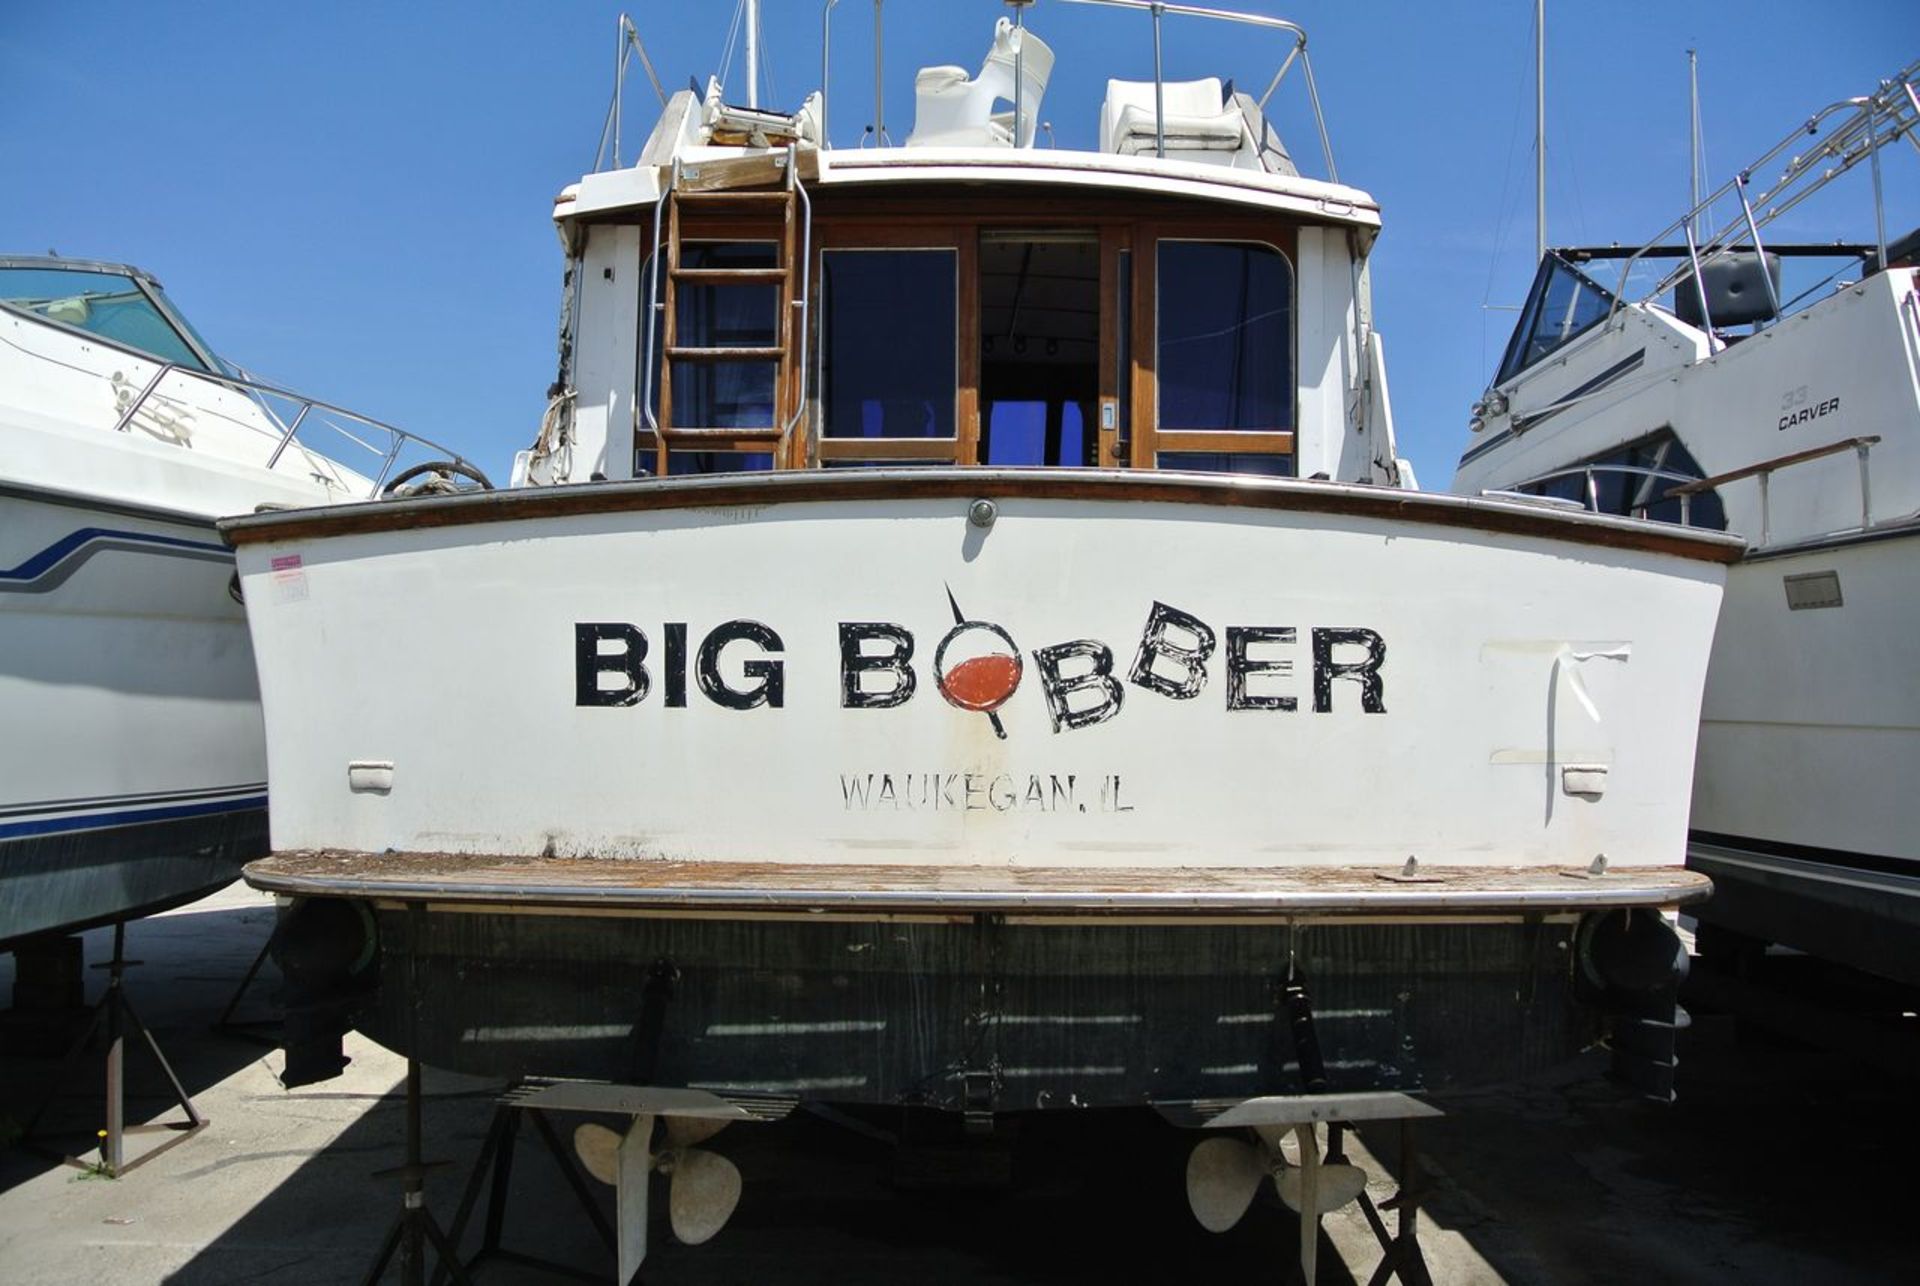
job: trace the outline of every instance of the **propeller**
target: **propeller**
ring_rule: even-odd
[[[603,1183],[620,1187],[622,1147],[645,1149],[639,1174],[661,1173],[668,1176],[669,1221],[675,1237],[685,1245],[699,1245],[717,1235],[729,1220],[741,1197],[742,1181],[738,1168],[728,1159],[694,1145],[708,1139],[730,1123],[725,1119],[679,1116],[667,1117],[659,1150],[652,1150],[651,1139],[654,1116],[640,1115],[626,1134],[593,1122],[575,1128],[575,1149],[586,1171]],[[638,1209],[644,1212],[644,1194],[635,1194]]]
[[[1225,1137],[1211,1137],[1198,1144],[1190,1155],[1187,1167],[1188,1202],[1198,1222],[1210,1232],[1221,1233],[1231,1229],[1245,1215],[1263,1179],[1271,1177],[1282,1200],[1292,1209],[1316,1219],[1355,1200],[1366,1187],[1366,1172],[1350,1163],[1320,1163],[1318,1138],[1313,1125],[1292,1126],[1299,1148],[1313,1150],[1311,1163],[1300,1166],[1290,1164],[1280,1146],[1288,1127],[1276,1126],[1256,1127],[1256,1141]],[[1304,1209],[1309,1169],[1313,1172],[1311,1211]]]

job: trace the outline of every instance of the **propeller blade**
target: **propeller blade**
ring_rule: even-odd
[[[1198,1222],[1210,1232],[1222,1233],[1232,1228],[1246,1212],[1267,1172],[1258,1150],[1252,1145],[1238,1139],[1218,1137],[1204,1140],[1193,1149],[1187,1165],[1186,1185],[1189,1204]]]
[[[731,1123],[727,1118],[672,1116],[667,1118],[665,1130],[665,1147],[670,1148],[683,1148],[692,1146],[711,1138]]]
[[[742,1182],[739,1170],[731,1161],[714,1153],[697,1149],[689,1149],[677,1154],[672,1162],[669,1195],[670,1224],[675,1235],[685,1245],[698,1245],[712,1238],[724,1227],[734,1211],[741,1196]]]
[[[599,1123],[587,1123],[577,1127],[574,1132],[574,1146],[582,1165],[595,1179],[610,1186],[616,1183],[618,1172],[618,1150],[623,1137],[619,1132]]]
[[[1354,1201],[1366,1187],[1366,1173],[1358,1166],[1334,1163],[1319,1166],[1319,1187],[1315,1215],[1323,1215]],[[1289,1208],[1297,1211],[1301,1210],[1302,1172],[1299,1168],[1290,1167],[1275,1180],[1279,1195]]]

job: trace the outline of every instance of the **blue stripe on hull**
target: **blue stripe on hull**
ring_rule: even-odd
[[[0,839],[5,839],[99,829],[144,823],[169,821],[266,808],[266,794],[256,794],[229,800],[180,804],[155,808],[130,808],[16,822],[0,823]]]
[[[201,560],[230,561],[232,552],[220,543],[150,533],[88,526],[72,532],[13,567],[0,569],[0,592],[45,592],[63,583],[97,552],[118,549]]]

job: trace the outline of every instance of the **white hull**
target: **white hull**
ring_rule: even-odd
[[[1920,601],[1920,530],[1902,538],[1841,544],[1805,553],[1744,561],[1730,569],[1720,628],[1707,679],[1692,825],[1705,832],[1901,859],[1920,875],[1920,801],[1912,790],[1920,764],[1920,689],[1911,680],[1914,673],[1913,604]],[[1784,588],[1786,578],[1833,573],[1844,601],[1832,606],[1791,610]]]
[[[1374,518],[1288,511],[1282,485],[1274,509],[1131,502],[1122,483],[1082,501],[1002,496],[990,530],[968,524],[966,500],[887,498],[880,478],[873,498],[804,503],[674,507],[313,539],[247,539],[239,558],[265,681],[275,848],[818,863],[1275,868],[1421,863],[1469,866],[1678,864],[1683,850],[1692,727],[1722,572],[1716,564]],[[956,606],[971,620],[995,623],[1023,654],[1019,685],[992,721],[941,698],[931,668]],[[850,708],[843,690],[842,627],[879,621],[913,636],[914,697],[891,708]],[[1204,665],[1163,659],[1158,670],[1199,690],[1179,700],[1130,677],[1156,602],[1204,621],[1215,641]],[[1118,702],[1110,717],[1075,728],[1049,711],[1043,649],[1087,639],[1112,664],[1112,685],[1084,679],[1066,699],[1069,711]],[[742,637],[717,652],[720,696],[763,687],[743,663],[779,671],[780,700],[734,710],[702,690],[699,651],[716,629],[739,620],[770,630],[778,645]],[[1293,631],[1285,641],[1252,646],[1242,699],[1289,701],[1294,708],[1229,708],[1228,630],[1245,626]],[[635,630],[647,639],[646,692],[630,704],[581,704],[577,682],[618,689]],[[1314,630],[1364,630],[1377,644],[1326,641],[1324,700],[1316,702]],[[597,664],[576,653],[579,628],[598,625],[608,637]],[[1372,645],[1381,649],[1373,693],[1358,672]],[[1054,663],[1067,684],[1091,664],[1078,657]],[[684,655],[667,637],[667,623],[685,623]],[[874,672],[860,682],[872,693],[898,681]]]
[[[94,921],[177,900],[230,880],[261,845],[265,799],[264,744],[252,658],[241,607],[228,593],[233,567],[210,524],[8,490],[0,495],[0,722],[15,732],[0,740],[0,865],[6,878],[6,910],[0,917],[0,940]]]
[[[265,845],[265,745],[253,659],[231,558],[213,525],[223,515],[340,498],[353,476],[293,444],[266,466],[283,431],[260,400],[97,336],[10,308],[0,310],[0,730],[0,942],[142,914],[228,883]]]

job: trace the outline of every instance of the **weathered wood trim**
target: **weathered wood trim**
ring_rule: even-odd
[[[1654,553],[1725,564],[1740,558],[1745,546],[1738,538],[1647,521],[1551,509],[1524,501],[1465,497],[1336,483],[1238,476],[1165,475],[1141,470],[955,468],[944,469],[804,470],[690,479],[649,479],[466,493],[229,517],[217,523],[222,536],[234,546],[412,529],[466,526],[600,514],[783,504],[941,499],[1030,498],[1121,504],[1168,503],[1308,514],[1340,515]]]
[[[1424,867],[1420,881],[1395,881],[1390,867],[1313,865],[1160,869],[922,865],[846,865],[767,862],[609,860],[414,853],[287,852],[248,865],[244,877],[257,888],[294,895],[362,897],[516,907],[588,905],[598,910],[736,911],[763,914],[806,909],[970,913],[1292,916],[1304,913],[1449,917],[1463,913],[1536,913],[1676,905],[1704,898],[1712,889],[1707,877],[1677,866],[1634,867],[1587,879],[1581,869],[1548,865]]]

